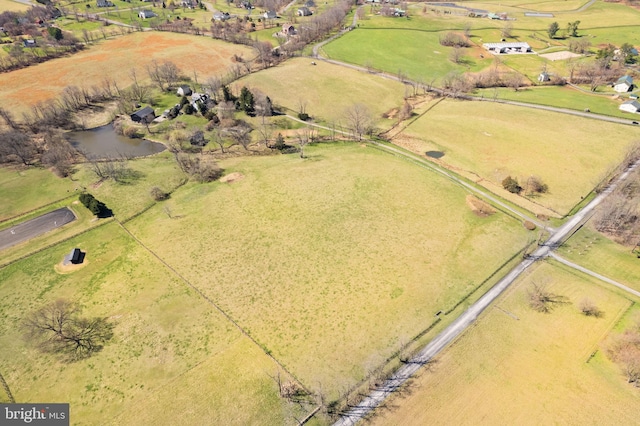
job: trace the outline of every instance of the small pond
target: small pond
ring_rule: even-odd
[[[83,131],[70,132],[66,134],[67,139],[74,147],[87,156],[93,158],[115,158],[123,156],[130,157],[138,157],[150,155],[164,151],[167,148],[162,144],[142,139],[133,139],[115,133],[112,124],[103,126]]]
[[[425,153],[427,157],[428,157],[436,159],[442,158],[445,154],[444,152],[438,151],[428,151]]]

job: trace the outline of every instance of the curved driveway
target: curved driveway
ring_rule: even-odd
[[[58,209],[35,218],[11,227],[7,229],[0,231],[0,251],[40,235],[54,229],[76,220],[75,214],[67,207]]]

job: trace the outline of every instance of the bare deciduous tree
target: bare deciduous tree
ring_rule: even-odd
[[[550,313],[553,309],[555,305],[560,304],[567,303],[567,298],[563,296],[557,295],[552,293],[547,290],[545,285],[540,285],[534,282],[532,287],[528,293],[529,306],[536,311],[543,313]]]
[[[579,305],[579,308],[582,313],[587,316],[592,316],[598,318],[602,317],[603,313],[592,300],[588,298],[583,298]]]
[[[354,139],[360,141],[364,135],[370,131],[373,123],[373,118],[371,113],[367,106],[363,104],[357,103],[347,109],[344,114],[344,119]]]
[[[85,358],[102,349],[103,345],[112,337],[113,326],[103,317],[87,318],[80,317],[81,309],[77,304],[64,299],[60,299],[52,303],[48,304],[27,316],[23,322],[24,337],[29,341],[35,343],[40,350],[64,355],[69,360],[75,360]]]

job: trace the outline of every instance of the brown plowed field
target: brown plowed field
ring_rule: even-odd
[[[224,74],[232,62],[232,56],[236,54],[248,59],[253,57],[252,51],[246,47],[214,40],[208,37],[197,37],[171,33],[149,32],[142,32],[111,39],[92,46],[80,53],[0,75],[0,97],[4,106],[15,112],[22,112],[38,102],[56,97],[66,86],[73,85],[88,87],[101,84],[105,77],[114,78],[121,88],[131,85],[130,69],[135,68],[139,79],[148,79],[144,66],[153,60],[170,60],[177,64],[184,74],[193,78],[194,70],[198,73],[198,81],[204,82],[208,76]]]

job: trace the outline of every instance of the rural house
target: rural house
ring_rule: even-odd
[[[312,15],[312,11],[307,7],[303,6],[297,10],[297,15],[300,16],[310,16]]]
[[[304,6],[309,8],[314,7],[316,7],[315,1],[313,0],[307,0],[304,4]]]
[[[114,7],[114,3],[108,0],[97,0],[96,5],[99,8],[110,7]]]
[[[24,42],[23,43],[24,47],[31,48],[36,47],[36,43],[35,40],[31,39],[26,39],[22,41]]]
[[[182,85],[178,87],[177,91],[177,95],[182,96],[188,96],[192,94],[192,92],[191,88],[187,85]]]
[[[221,21],[223,22],[230,19],[230,15],[228,12],[224,12],[218,11],[213,14],[213,19],[216,21]]]
[[[154,110],[148,106],[130,115],[131,120],[135,122],[150,123],[155,119],[155,115]]]
[[[250,10],[254,8],[252,4],[249,1],[245,0],[241,2],[239,6],[240,7],[244,9]]]
[[[545,82],[550,81],[550,74],[546,72],[541,72],[538,77],[538,82]]]
[[[181,5],[183,7],[189,8],[190,9],[194,9],[198,6],[198,2],[195,0],[182,0]]]
[[[632,77],[627,75],[627,76],[620,77],[614,85],[614,90],[617,92],[622,93],[627,92],[632,90],[633,86],[633,81]]]
[[[263,16],[266,19],[275,19],[277,18],[277,14],[275,11],[271,10],[264,13]]]
[[[292,36],[296,34],[296,32],[295,27],[291,24],[284,24],[281,32],[284,36]]]
[[[502,54],[525,53],[533,53],[533,52],[529,44],[525,42],[501,42],[499,43],[484,43],[483,47],[490,52],[496,54]]]
[[[149,10],[141,10],[139,13],[139,18],[144,19],[152,18],[157,16],[153,11]]]
[[[630,100],[621,104],[619,107],[620,110],[625,112],[634,113],[638,113],[640,110],[640,103],[636,100]]]

